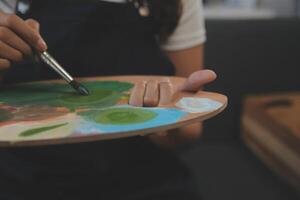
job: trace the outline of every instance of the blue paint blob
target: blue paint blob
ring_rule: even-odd
[[[120,132],[124,132],[133,131],[151,128],[154,128],[167,125],[173,124],[177,122],[182,118],[186,116],[187,114],[186,112],[173,108],[139,108],[127,105],[123,106],[115,106],[114,108],[118,107],[119,108],[130,108],[135,109],[148,110],[156,113],[156,117],[148,121],[142,122],[144,123],[132,124],[117,125],[111,124],[102,124],[91,121],[93,120],[88,120],[88,119],[83,122],[77,130],[79,132],[82,134],[93,134],[97,133],[102,134],[106,134]],[[103,112],[106,109],[102,109]],[[101,112],[101,110],[98,111]],[[105,108],[108,109],[110,108]]]

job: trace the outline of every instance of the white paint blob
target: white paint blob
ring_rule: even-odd
[[[176,104],[176,106],[182,109],[187,112],[191,113],[195,113],[208,112],[213,111],[219,109],[222,105],[223,104],[219,102],[211,99],[205,98],[197,98],[189,97],[185,97],[179,100]]]

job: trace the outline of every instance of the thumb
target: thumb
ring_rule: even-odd
[[[184,91],[196,92],[201,89],[204,85],[215,80],[217,76],[215,72],[211,70],[200,70],[191,74],[184,83],[179,89],[179,90]]]
[[[40,37],[39,43],[40,42],[42,47],[43,46],[44,46],[46,51],[47,47],[47,45],[44,40],[40,34],[40,26],[39,22],[35,21],[37,20],[32,19],[28,19],[24,21],[26,22],[25,23],[31,28],[35,31],[37,32]]]

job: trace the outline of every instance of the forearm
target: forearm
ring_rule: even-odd
[[[176,70],[176,76],[188,77],[189,75],[198,70],[200,70],[204,68],[204,45],[198,45],[198,46],[188,49],[177,51],[167,51],[166,53],[169,58],[174,65]]]
[[[175,66],[176,70],[176,76],[187,77],[194,72],[203,69],[204,48],[202,44],[201,46],[196,47],[185,50],[173,52],[166,52],[168,56]],[[179,144],[183,144],[188,143],[194,141],[200,137],[202,133],[202,123],[197,123],[187,126],[165,132],[157,135],[153,135],[152,138],[156,143],[164,146],[173,147]]]

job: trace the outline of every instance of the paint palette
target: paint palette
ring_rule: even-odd
[[[221,112],[227,106],[227,98],[220,94],[207,92],[189,93],[181,92],[176,94],[171,102],[158,107],[136,107],[128,105],[130,92],[135,84],[143,80],[149,80],[168,81],[176,87],[182,84],[185,80],[184,78],[174,77],[152,76],[116,76],[112,77],[102,77],[79,79],[90,91],[92,95],[86,96],[78,96],[70,86],[61,81],[49,81],[35,82],[3,87],[0,94],[0,146],[25,146],[58,144],[93,141],[98,140],[112,139],[147,134],[176,128],[207,119],[212,117]]]

